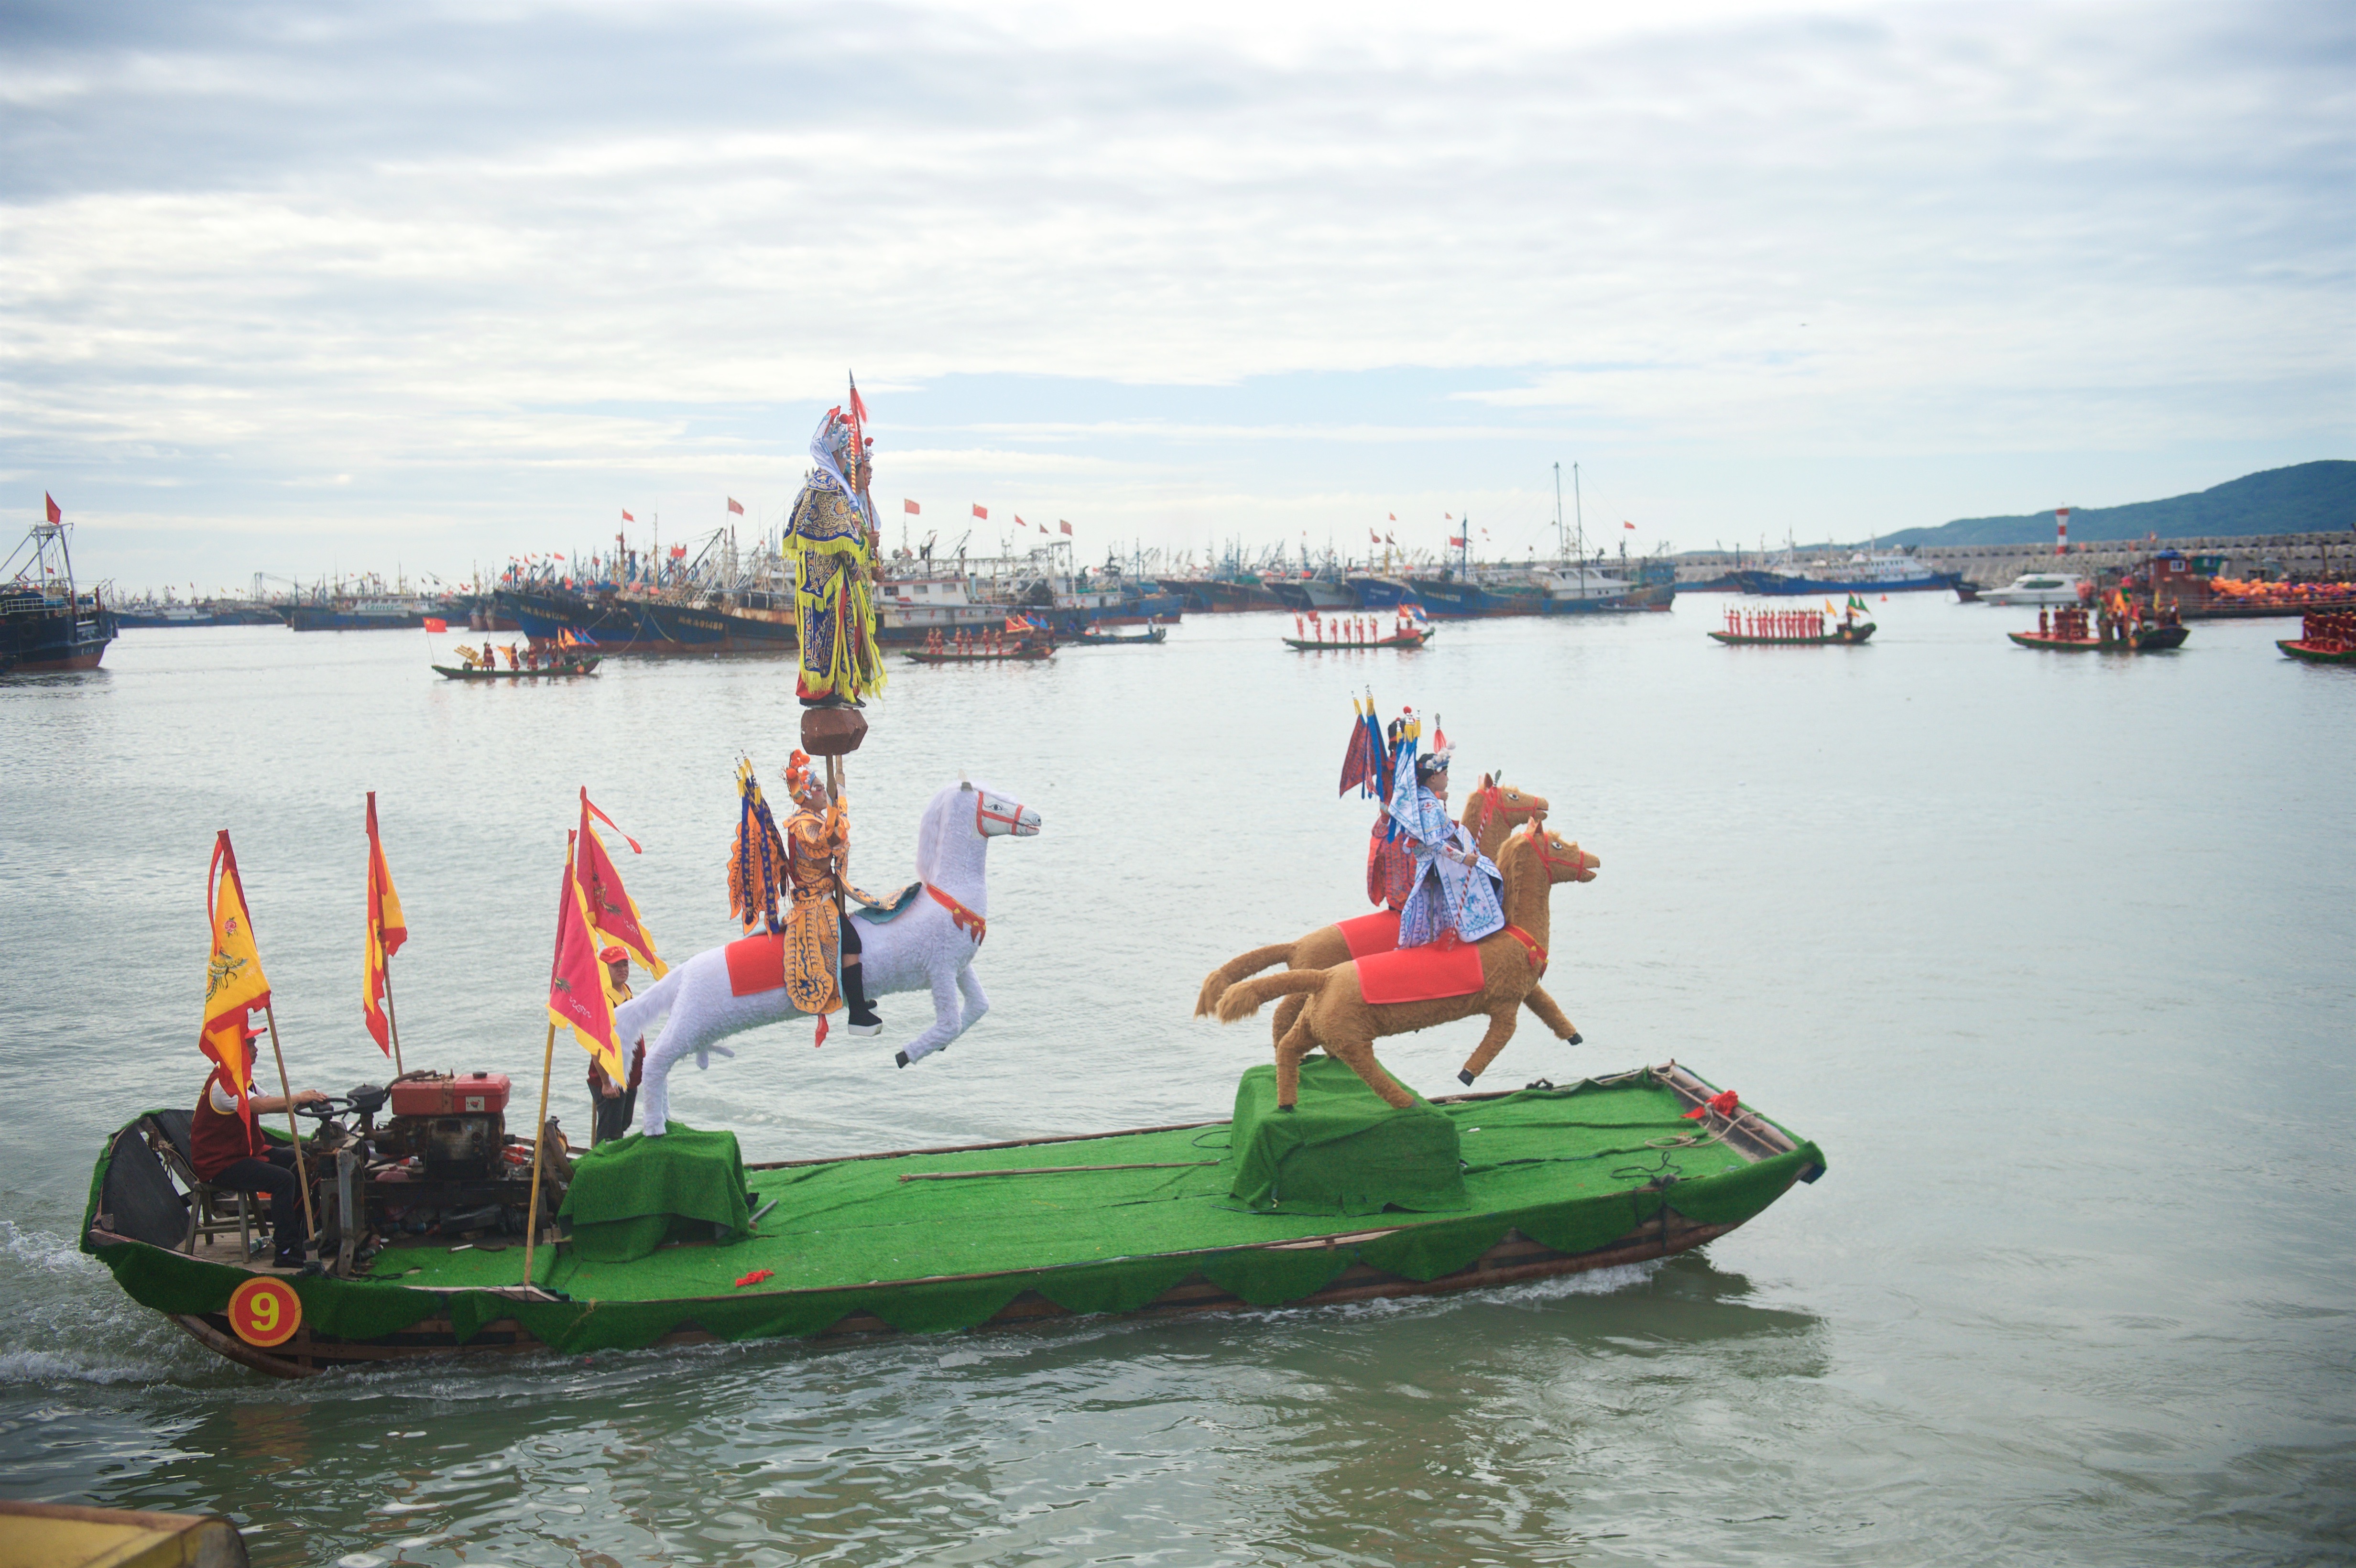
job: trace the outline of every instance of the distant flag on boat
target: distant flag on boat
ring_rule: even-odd
[[[1039,532],[1046,535],[1049,531],[1044,523],[1036,526]]]
[[[217,1062],[239,1102],[241,1115],[251,1120],[246,1087],[252,1071],[252,1052],[246,1035],[249,1009],[270,1004],[270,985],[262,968],[230,840],[226,828],[219,832],[208,877],[208,913],[212,934],[200,1045],[204,1054]]]
[[[54,526],[62,522],[62,512],[59,505],[46,490],[44,495],[47,522]]]
[[[1466,539],[1460,536],[1451,535],[1448,539],[1449,545],[1452,548],[1464,547],[1467,543]]]
[[[1068,536],[1074,533],[1072,525],[1067,521],[1059,519],[1060,529],[1063,534]]]
[[[1383,542],[1380,535],[1370,529],[1370,542],[1377,544]]]
[[[914,499],[904,499],[904,512],[908,515],[921,515],[921,507]]]
[[[611,818],[587,799],[584,786],[581,792],[582,813],[576,854],[576,875],[584,896],[584,905],[591,927],[627,950],[635,960],[659,979],[669,972],[636,904],[627,893],[611,859],[590,824],[592,816],[614,827]],[[643,853],[637,842],[623,836],[635,853]]]
[[[744,515],[744,509],[742,504],[737,501],[733,496],[727,498],[726,504],[728,512],[737,515]]]
[[[979,519],[987,520],[989,516],[988,510],[978,503],[972,505],[972,516]]]
[[[622,519],[626,522],[635,522],[635,517],[626,510],[621,511]]]
[[[433,617],[425,617],[423,622],[423,628],[430,633],[436,634],[447,633],[446,619]]]
[[[1623,528],[1633,530],[1636,526],[1631,521],[1627,521],[1623,519]]]
[[[400,950],[407,936],[405,920],[380,843],[374,791],[367,794],[365,827],[369,850],[366,880],[367,923],[363,1000],[364,1023],[383,1053],[391,1055],[387,960]]]
[[[1394,523],[1397,521],[1396,514],[1388,514],[1387,519]]]
[[[568,850],[561,892],[559,916],[547,1007],[552,1022],[567,1029],[616,1083],[626,1083],[629,1070],[618,1046],[614,1017],[584,896],[576,877],[573,835],[568,833]]]

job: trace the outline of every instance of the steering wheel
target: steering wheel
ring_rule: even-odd
[[[301,1103],[295,1105],[293,1110],[296,1115],[309,1117],[322,1121],[348,1110],[349,1098],[330,1096],[319,1101]]]

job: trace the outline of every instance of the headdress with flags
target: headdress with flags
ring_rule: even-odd
[[[782,932],[784,923],[778,913],[778,902],[787,891],[787,863],[784,842],[762,794],[750,759],[739,759],[740,820],[731,855],[728,881],[731,912],[748,934],[759,924],[771,933]]]
[[[567,1029],[615,1083],[627,1082],[628,1069],[618,1042],[605,972],[598,958],[598,944],[591,925],[585,898],[576,875],[575,834],[569,832],[547,1006],[552,1022]]]
[[[584,786],[581,791],[582,811],[576,854],[576,879],[580,882],[592,930],[619,944],[658,980],[669,972],[638,909],[626,891],[615,865],[590,823],[593,816],[620,833],[617,826],[587,798]],[[635,854],[643,852],[636,841],[623,835]]]
[[[366,829],[369,848],[366,881],[367,927],[364,968],[363,1016],[366,1028],[386,1056],[391,1054],[387,962],[405,942],[407,933],[403,913],[380,843],[374,791],[367,794]]]
[[[1364,707],[1353,696],[1354,718],[1342,770],[1338,795],[1346,795],[1355,785],[1365,795],[1380,772],[1375,755],[1376,748],[1370,739],[1367,721],[1372,701]]]
[[[252,1114],[246,1090],[253,1061],[246,1030],[250,1008],[269,1005],[270,985],[262,968],[230,840],[227,829],[219,831],[208,876],[208,911],[212,938],[199,1048],[215,1062],[239,1101],[241,1114],[250,1121]]]

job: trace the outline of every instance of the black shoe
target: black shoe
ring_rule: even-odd
[[[846,964],[841,970],[841,987],[848,1008],[847,1028],[852,1035],[873,1036],[881,1032],[882,1021],[865,997],[863,987],[863,965]]]
[[[273,1266],[282,1269],[301,1269],[305,1262],[305,1252],[301,1246],[279,1249],[274,1255]]]

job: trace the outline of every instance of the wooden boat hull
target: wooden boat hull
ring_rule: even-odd
[[[1558,1088],[1457,1095],[1429,1103],[1492,1138],[1519,1136],[1579,1161],[1622,1156],[1624,1138],[1644,1141],[1648,1168],[1687,1172],[1674,1183],[1593,1165],[1590,1177],[1519,1173],[1471,1206],[1430,1211],[1245,1213],[1215,1201],[1157,1249],[1123,1250],[1115,1235],[1076,1252],[1066,1238],[1086,1215],[1125,1212],[1118,1200],[1040,1230],[1024,1201],[1001,1209],[1025,1239],[919,1254],[942,1260],[1001,1260],[980,1272],[863,1281],[864,1254],[803,1286],[730,1291],[728,1282],[756,1253],[661,1252],[647,1265],[701,1287],[634,1296],[598,1286],[597,1264],[564,1276],[580,1298],[512,1285],[514,1243],[498,1263],[461,1263],[437,1244],[379,1254],[391,1269],[369,1279],[295,1278],[249,1261],[235,1232],[188,1249],[137,1240],[112,1228],[143,1223],[112,1203],[138,1201],[144,1116],[113,1135],[93,1186],[83,1241],[129,1294],[229,1360],[276,1377],[467,1353],[639,1348],[762,1338],[846,1339],[905,1332],[1026,1327],[1094,1314],[1162,1317],[1412,1296],[1490,1287],[1665,1257],[1726,1234],[1823,1169],[1821,1152],[1674,1062]],[[1084,1180],[1148,1180],[1166,1195],[1171,1165],[1067,1164],[1073,1157],[1121,1160],[1150,1146],[1191,1156],[1230,1123],[1214,1121],[1123,1132],[747,1166],[756,1190],[812,1192],[832,1232],[847,1194],[856,1205],[891,1204],[910,1184],[984,1176],[1057,1179],[1065,1171],[1153,1172]],[[294,1337],[267,1349],[241,1339],[226,1315],[232,1291],[254,1275],[286,1277],[305,1305]],[[790,1271],[801,1235],[786,1221],[776,1238],[741,1243]],[[876,1221],[889,1248],[926,1244],[906,1224],[934,1199]],[[1593,1093],[1596,1134],[1562,1134],[1562,1100]],[[422,1261],[442,1285],[402,1285]],[[1227,1179],[1207,1172],[1194,1190],[1206,1201]],[[1585,1136],[1599,1147],[1574,1156],[1563,1138]]]
[[[591,658],[570,666],[533,669],[490,669],[434,665],[432,668],[445,678],[463,681],[511,680],[594,676],[600,659]]]
[[[1405,636],[1392,636],[1371,642],[1357,643],[1350,642],[1322,641],[1288,637],[1282,639],[1285,645],[1295,651],[1364,651],[1382,649],[1414,649],[1425,645],[1434,634],[1430,631]]]
[[[1866,642],[1877,628],[1874,623],[1866,623],[1820,636],[1783,637],[1754,635],[1713,630],[1706,635],[1725,645],[1793,646],[1858,645]]]
[[[2301,640],[2277,640],[2276,645],[2285,655],[2303,662],[2317,664],[2356,665],[2356,646],[2310,644]]]
[[[1067,642],[1079,645],[1161,645],[1167,642],[1167,627],[1156,626],[1147,632],[1135,635],[1114,635],[1088,633],[1067,638]]]
[[[2103,641],[2092,638],[2065,638],[2036,633],[2007,633],[2009,639],[2020,646],[2046,651],[2134,654],[2169,651],[2181,646],[2189,635],[2189,629],[2179,625],[2149,627],[2131,640]]]

